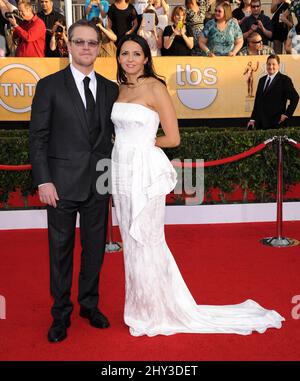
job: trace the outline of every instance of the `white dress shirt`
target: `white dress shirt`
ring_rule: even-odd
[[[264,85],[264,89],[262,90],[265,90],[265,86],[268,80],[268,78],[270,78],[270,82],[268,86],[268,88],[271,84],[275,76],[277,75],[278,71],[277,72],[271,75],[267,75],[266,80]]]
[[[70,68],[76,84],[78,90],[83,102],[85,107],[86,107],[86,102],[84,89],[84,85],[83,81],[86,76],[90,77],[89,87],[94,97],[95,101],[96,101],[97,86],[97,82],[94,70],[93,70],[87,75],[86,75],[82,73],[71,64],[70,63]]]

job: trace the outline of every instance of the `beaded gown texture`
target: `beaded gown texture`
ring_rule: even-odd
[[[171,335],[177,333],[232,333],[247,335],[255,331],[262,333],[269,328],[280,328],[285,319],[274,310],[267,310],[251,299],[239,304],[229,305],[198,305],[191,294],[166,243],[164,231],[165,197],[176,186],[176,172],[162,149],[155,146],[156,135],[159,124],[159,114],[147,107],[136,103],[115,102],[111,118],[115,127],[115,142],[112,154],[112,194],[123,243],[125,274],[125,297],[124,320],[133,336]]]

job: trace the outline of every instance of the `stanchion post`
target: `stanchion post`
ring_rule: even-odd
[[[109,202],[108,222],[107,229],[107,241],[105,251],[110,253],[115,252],[117,252],[122,250],[122,246],[120,242],[114,242],[113,239],[112,228],[113,230],[112,217],[112,197],[110,197]]]
[[[283,161],[282,140],[282,136],[278,137],[277,145],[278,143],[277,152],[277,205],[277,238],[282,239],[282,224],[283,212],[282,214],[283,206]]]
[[[283,152],[282,148],[283,142],[284,137],[278,135],[277,140],[277,198],[277,217],[276,222],[277,232],[277,236],[271,237],[263,238],[260,242],[265,245],[275,247],[287,247],[299,245],[299,241],[291,238],[287,238],[282,236],[282,228],[283,212],[282,214],[283,206]]]

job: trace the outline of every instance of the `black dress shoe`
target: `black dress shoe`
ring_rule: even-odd
[[[67,328],[71,326],[70,318],[65,321],[56,319],[54,319],[52,324],[48,332],[48,341],[52,343],[55,343],[63,341],[67,336]]]
[[[91,326],[98,328],[107,328],[111,325],[110,324],[108,320],[97,308],[91,309],[87,309],[81,306],[80,311],[80,316],[89,320]]]

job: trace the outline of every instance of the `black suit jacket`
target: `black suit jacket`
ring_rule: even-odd
[[[56,186],[59,198],[75,201],[84,201],[90,193],[91,187],[96,196],[102,198],[109,195],[98,195],[96,191],[96,181],[101,173],[96,171],[96,165],[99,159],[110,158],[112,147],[113,124],[110,118],[112,106],[118,95],[118,85],[96,73],[97,87],[96,105],[100,116],[100,132],[94,144],[90,143],[87,118],[85,109],[69,65],[67,68],[41,79],[37,85],[32,107],[29,136],[30,148],[30,153],[34,182],[37,185],[44,183],[51,182]]]
[[[297,106],[299,100],[299,96],[293,85],[291,79],[287,76],[279,72],[278,72],[272,81],[267,90],[263,93],[264,84],[267,76],[262,77],[259,81],[256,94],[253,111],[252,112],[251,119],[255,119],[255,125],[257,129],[264,129],[277,128],[281,114],[285,114],[290,118],[293,114]],[[289,104],[287,107],[287,102],[289,99]]]

